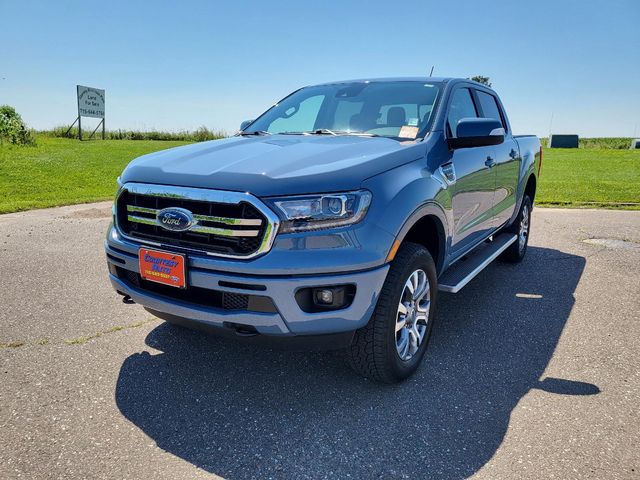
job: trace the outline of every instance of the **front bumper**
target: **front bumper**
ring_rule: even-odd
[[[188,320],[212,327],[224,328],[230,325],[249,325],[259,334],[279,336],[303,336],[328,334],[353,331],[365,325],[373,312],[390,266],[384,265],[366,270],[346,273],[302,275],[259,275],[216,270],[214,261],[194,255],[187,255],[187,286],[238,294],[257,294],[271,298],[276,312],[261,312],[215,308],[169,297],[146,290],[110,273],[110,280],[115,290],[131,297],[133,301],[153,311]],[[302,287],[312,287],[353,283],[357,288],[351,305],[344,309],[314,313],[303,312],[295,299],[295,292]],[[118,236],[111,228],[105,246],[108,262],[119,269],[139,273],[137,245]],[[254,289],[229,287],[229,283],[240,287],[245,285],[262,287],[258,293]]]

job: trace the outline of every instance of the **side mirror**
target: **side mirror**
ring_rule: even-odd
[[[482,118],[464,118],[458,121],[456,129],[456,137],[448,139],[449,148],[453,149],[497,145],[504,142],[505,132],[500,121],[494,119]]]
[[[255,120],[244,120],[240,125],[240,131],[242,131],[250,125]]]

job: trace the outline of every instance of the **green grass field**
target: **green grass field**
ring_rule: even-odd
[[[115,140],[81,142],[71,139],[38,136],[36,147],[0,146],[0,213],[111,199],[116,188],[115,180],[129,161],[143,154],[188,143],[175,141]],[[575,150],[545,149],[543,156],[543,167],[536,200],[537,205],[575,207],[598,207],[640,209],[640,151],[588,148]]]
[[[536,205],[567,207],[600,207],[611,208],[640,209],[640,151],[601,149],[544,149],[542,172],[539,180],[536,198]]]
[[[116,189],[116,179],[130,160],[144,154],[184,144],[188,142],[160,141],[113,140],[81,142],[77,140],[37,136],[37,146],[33,147],[10,146],[6,144],[0,147],[0,213],[111,199]]]

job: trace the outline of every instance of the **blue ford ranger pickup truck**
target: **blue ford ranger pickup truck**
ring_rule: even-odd
[[[398,382],[414,372],[425,354],[432,328],[438,290],[456,293],[496,257],[518,263],[525,256],[541,155],[540,143],[535,136],[514,136],[502,104],[494,90],[466,79],[400,78],[337,82],[301,88],[274,105],[255,120],[244,122],[235,137],[190,145],[149,154],[132,161],[122,173],[105,244],[110,281],[126,302],[135,302],[166,321],[252,340],[267,339],[283,343],[344,349],[354,370],[379,382]]]

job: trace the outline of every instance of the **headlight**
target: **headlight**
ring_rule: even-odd
[[[276,208],[283,219],[280,230],[283,233],[339,227],[357,223],[364,217],[371,201],[371,192],[364,190],[359,191],[331,194],[297,196],[274,199],[268,199]]]

